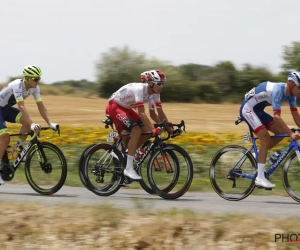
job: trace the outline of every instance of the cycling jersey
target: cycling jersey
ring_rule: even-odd
[[[29,95],[33,95],[34,98],[36,102],[42,101],[40,94],[40,89],[38,85],[36,88],[31,88],[28,90],[25,89],[24,83],[22,79],[16,79],[5,86],[0,92],[0,107],[11,107],[17,103],[18,102],[22,101],[28,97]]]
[[[149,110],[150,109],[159,108],[163,107],[162,106],[160,99],[160,94],[148,94],[148,84],[146,83],[129,83],[120,88],[119,90],[112,94],[113,95],[109,98],[109,102],[111,99],[124,108],[129,109],[135,108],[144,107],[144,102],[148,101]]]
[[[260,84],[256,87],[249,91],[245,96],[245,98],[249,105],[256,106],[262,110],[267,106],[273,105],[272,106],[273,110],[276,114],[281,112],[281,102],[286,101],[288,101],[290,105],[291,110],[297,110],[296,100],[296,96],[286,96],[285,92],[286,90],[286,83],[281,83],[265,82]]]
[[[272,106],[274,114],[281,114],[281,102],[288,101],[290,106],[291,111],[297,111],[296,98],[295,96],[286,96],[286,84],[284,83],[263,82],[256,87],[252,89],[247,93],[246,93],[244,101],[242,103],[240,110],[240,115],[248,124],[253,130],[256,133],[263,128],[269,129],[274,122],[274,118],[265,112],[264,111],[266,106]]]

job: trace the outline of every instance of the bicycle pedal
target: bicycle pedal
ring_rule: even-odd
[[[265,188],[265,190],[271,191],[273,189],[271,188]]]
[[[161,171],[161,168],[155,168],[155,171]]]

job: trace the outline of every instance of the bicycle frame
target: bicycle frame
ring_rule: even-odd
[[[15,169],[13,170],[16,171],[22,160],[27,153],[31,148],[32,146],[36,147],[37,150],[38,148],[40,143],[38,139],[39,135],[40,134],[36,134],[32,131],[29,132],[13,134],[10,134],[10,137],[15,136],[25,135],[29,135],[32,137],[25,147],[23,149],[19,154],[19,155],[14,161],[11,166]],[[8,158],[8,154],[7,151],[5,151],[4,156],[4,158],[7,157],[7,161],[9,162]],[[40,150],[41,153],[43,158],[46,159],[46,157],[43,151],[44,150]],[[50,129],[49,127],[42,127],[41,130],[45,130]],[[40,154],[38,154],[38,157],[40,161]]]
[[[113,123],[113,122],[107,115],[108,119],[104,120],[101,121],[105,124],[105,128],[107,128],[111,127],[112,131],[111,135],[114,139],[114,143],[111,145],[111,149],[107,153],[111,153],[114,148],[118,149],[121,144],[122,150],[122,151],[126,151],[122,142],[122,137],[125,136],[129,136],[130,138],[130,133],[123,134],[118,132],[114,132]],[[158,146],[162,153],[163,145],[163,141],[167,140],[171,137],[173,137],[168,132],[168,137],[162,140],[160,135],[156,135],[154,141],[151,141],[150,145],[147,147],[145,152],[137,163],[136,165],[136,169],[140,169],[141,168],[144,161],[153,149]],[[161,123],[156,124],[153,126],[157,127],[161,127],[165,128],[166,126],[175,126],[179,128],[183,127],[183,131],[185,131],[185,124],[183,120],[182,120],[180,124],[171,124],[167,125],[167,124],[165,120]],[[98,162],[100,162],[105,156],[104,161],[106,161],[110,155],[106,154],[100,158]],[[149,140],[153,136],[152,132],[143,132],[142,135],[150,135],[150,136]],[[112,170],[109,172],[115,173],[119,173],[119,171]],[[167,159],[170,165],[169,159]]]

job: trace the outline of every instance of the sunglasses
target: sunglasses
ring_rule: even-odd
[[[159,86],[164,85],[164,82],[154,82],[155,85]]]
[[[39,77],[35,78],[31,78],[33,81],[38,82],[39,82],[41,78]]]

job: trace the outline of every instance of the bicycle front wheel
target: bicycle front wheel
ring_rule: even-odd
[[[300,179],[300,164],[297,155],[295,151],[292,151],[287,158],[283,168],[283,184],[287,192],[291,198],[298,202],[300,202],[300,187],[299,183]]]
[[[210,167],[210,181],[213,188],[218,195],[223,198],[230,201],[236,201],[244,199],[252,193],[255,187],[255,174],[257,170],[257,166],[256,161],[250,152],[247,152],[247,149],[238,145],[229,145],[219,150],[215,155],[212,160]]]
[[[165,155],[159,154],[157,155],[153,162],[153,166],[152,167],[154,171],[160,172],[165,170],[164,166],[163,166],[161,161],[163,157],[166,159],[171,159],[174,166],[173,168],[176,170],[174,174],[173,176],[172,174],[172,180],[170,180],[169,184],[166,184],[162,190],[162,191],[167,193],[171,191],[173,189],[177,182],[179,177],[179,162],[177,158],[175,153],[171,150],[166,150],[162,153]],[[148,193],[152,195],[157,193],[152,189],[150,184],[149,184],[147,172],[147,168],[141,167],[137,169],[136,169],[138,174],[143,178],[139,182],[141,187]],[[153,153],[151,153],[148,162],[152,157]]]
[[[84,167],[83,162],[85,156],[89,149],[96,145],[97,144],[92,144],[85,148],[85,149],[82,153],[79,160],[78,169],[79,176],[82,183],[86,188],[88,188],[85,182],[85,180],[83,172]]]
[[[158,195],[164,199],[176,199],[180,197],[185,194],[188,190],[192,182],[193,178],[193,167],[192,162],[188,154],[184,149],[177,145],[171,144],[166,144],[162,151],[158,149],[154,151],[148,163],[147,170],[148,179],[150,184],[152,188]]]
[[[26,156],[25,167],[25,172],[26,178],[30,186],[38,193],[44,195],[51,195],[59,191],[64,184],[67,176],[67,163],[65,158],[61,150],[55,145],[51,143],[47,142],[42,142],[38,145],[34,145],[29,151]]]

